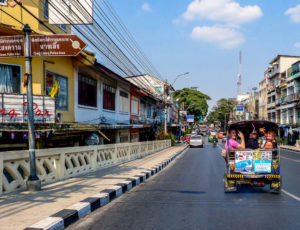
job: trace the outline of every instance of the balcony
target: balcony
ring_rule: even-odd
[[[275,102],[272,102],[270,103],[267,104],[267,109],[275,108]]]

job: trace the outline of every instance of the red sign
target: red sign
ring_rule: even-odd
[[[32,35],[31,38],[31,55],[34,56],[76,56],[86,47],[86,43],[85,43],[76,35]]]
[[[0,36],[0,58],[20,57],[23,57],[24,55],[24,36]]]

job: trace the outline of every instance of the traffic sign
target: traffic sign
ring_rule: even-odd
[[[38,56],[76,56],[86,47],[86,43],[85,43],[76,35],[72,35],[66,34],[68,35],[32,35],[31,38],[31,56],[35,57]]]
[[[24,55],[24,36],[0,36],[0,58],[20,57],[23,57]]]
[[[244,107],[242,106],[237,106],[237,111],[244,111]]]

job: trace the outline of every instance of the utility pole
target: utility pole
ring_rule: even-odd
[[[167,80],[165,80],[164,91],[164,102],[165,106],[164,111],[164,134],[167,135],[167,98],[168,84]]]
[[[32,62],[30,42],[30,35],[32,31],[28,24],[26,24],[23,29],[23,30],[25,37],[25,45],[24,49],[25,53],[25,70],[27,78],[27,99],[28,121],[28,137],[29,151],[30,173],[29,177],[27,181],[27,190],[32,191],[37,191],[41,190],[41,182],[37,176],[36,171],[35,145],[34,126],[33,102],[32,79]]]

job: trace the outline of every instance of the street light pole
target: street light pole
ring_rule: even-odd
[[[167,80],[165,80],[164,91],[164,107],[165,105],[164,110],[164,134],[167,135],[167,98],[168,84]]]
[[[25,45],[24,49],[25,53],[25,70],[27,78],[27,100],[28,122],[28,137],[29,151],[30,173],[29,177],[27,181],[27,189],[30,191],[37,191],[41,190],[41,182],[37,176],[36,171],[36,167],[35,146],[34,125],[33,102],[32,79],[32,59],[30,51],[31,51],[30,44],[30,35],[32,31],[28,24],[26,24],[23,29],[23,30],[25,37]]]

